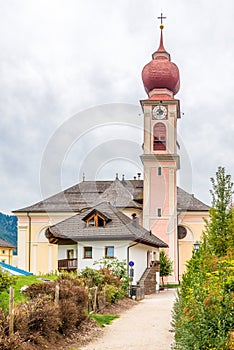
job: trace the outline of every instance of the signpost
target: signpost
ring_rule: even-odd
[[[133,294],[132,283],[134,275],[134,268],[133,270],[134,263],[133,261],[129,261],[130,271],[129,270],[130,284],[130,295],[132,298]]]

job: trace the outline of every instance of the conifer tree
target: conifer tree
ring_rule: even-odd
[[[169,258],[164,250],[161,250],[160,253],[160,276],[162,280],[162,285],[164,288],[164,277],[171,275],[173,271],[173,267],[172,269],[173,264],[170,258]]]
[[[234,211],[232,204],[233,185],[230,175],[226,175],[224,167],[219,167],[214,178],[211,178],[212,188],[211,192],[212,198],[212,207],[210,210],[210,218],[206,222],[205,231],[201,240],[199,249],[187,263],[186,270],[182,277],[182,281],[178,298],[174,306],[173,323],[175,331],[176,350],[191,350],[198,349],[227,350],[234,349],[233,328],[234,330],[234,255]]]
[[[219,167],[216,173],[216,177],[211,179],[212,186],[213,188],[210,192],[212,196],[212,207],[210,210],[210,219],[206,221],[206,225],[204,235],[204,243],[207,250],[214,254],[218,256],[224,256],[227,252],[228,248],[234,247],[234,211],[232,205],[233,184],[231,181],[231,175],[226,175],[224,167]]]

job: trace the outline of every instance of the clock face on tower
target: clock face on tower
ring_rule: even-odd
[[[154,107],[152,113],[152,119],[154,119],[161,120],[166,118],[167,116],[167,109],[166,107],[161,105],[158,105]]]

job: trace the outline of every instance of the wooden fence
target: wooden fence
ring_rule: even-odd
[[[105,288],[101,291],[98,290],[98,287],[94,287],[92,288],[87,288],[88,300],[88,312],[90,313],[94,313],[101,310],[102,309],[108,304],[106,294],[106,288]],[[9,333],[10,335],[14,333],[14,288],[10,286],[9,301]],[[59,286],[58,283],[55,287],[55,297],[54,302],[57,303],[59,302]]]
[[[102,310],[103,309],[109,304],[108,297],[107,299],[106,287],[105,287],[101,290],[98,289],[98,287],[93,287],[91,288],[86,288],[87,293],[88,297],[88,312],[91,313],[95,313]],[[10,286],[9,301],[9,333],[10,335],[14,333],[14,288]],[[130,296],[137,300],[140,300],[144,298],[144,288],[138,287],[138,285],[135,289],[132,285],[129,292],[129,296]],[[55,287],[55,297],[54,302],[57,303],[59,302],[59,286],[58,283]]]

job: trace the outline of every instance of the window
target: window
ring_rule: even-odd
[[[186,237],[187,233],[187,229],[183,226],[180,226],[179,224],[178,229],[178,239],[182,239]]]
[[[106,222],[104,218],[99,215],[99,214],[96,213],[90,217],[86,220],[86,223],[87,227],[93,227],[91,226],[100,227],[106,226],[105,225]]]
[[[158,217],[161,217],[162,215],[162,210],[163,209],[159,208],[158,207],[157,212]]]
[[[87,259],[91,259],[92,257],[92,247],[84,247],[84,258]]]
[[[107,246],[109,247],[105,247],[105,257],[108,258],[113,258],[114,256],[114,246]]]
[[[166,150],[166,127],[163,123],[159,122],[161,123],[156,123],[154,127],[153,136],[154,137],[153,142],[153,150],[155,151],[162,150]]]
[[[162,168],[160,167],[158,167],[158,176],[161,176],[162,174]]]
[[[2,250],[2,254],[5,254],[5,250]]]
[[[87,224],[88,222],[88,226],[95,226],[94,218],[90,218],[92,219],[88,220]]]

